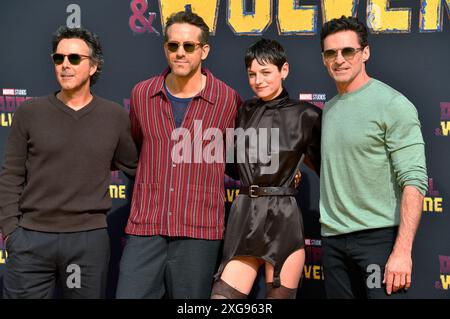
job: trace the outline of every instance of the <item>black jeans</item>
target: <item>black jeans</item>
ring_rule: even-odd
[[[61,298],[87,298],[96,299],[105,297],[107,274],[110,255],[110,247],[109,236],[106,229],[100,229],[88,231],[69,233],[49,233],[29,230],[19,227],[9,236],[6,243],[8,254],[5,266],[3,294],[4,299],[32,299],[53,298],[55,294],[55,289],[59,283]]]
[[[130,298],[141,299],[145,298],[158,299],[163,297],[180,299],[203,298],[209,298],[211,292],[213,277],[216,267],[221,240],[205,240],[188,238],[159,236],[140,236],[128,235],[126,244],[120,264],[120,271],[116,297],[120,299]]]
[[[387,295],[385,286],[383,283],[385,265],[392,251],[398,231],[397,227],[384,228],[360,231],[342,235],[325,237],[322,238],[322,257],[324,273],[324,282],[327,298],[334,298],[345,299],[354,298],[358,299],[365,298],[373,299],[394,298],[398,298],[402,299],[407,298],[407,294],[403,291]]]

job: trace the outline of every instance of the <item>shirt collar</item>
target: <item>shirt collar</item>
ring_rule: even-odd
[[[197,95],[192,98],[198,97],[203,99],[211,104],[215,104],[217,96],[216,97],[215,83],[216,79],[208,69],[202,68],[201,70],[202,74],[206,75],[206,81],[204,89],[200,91]],[[166,77],[170,72],[170,68],[167,68],[158,76],[154,91],[151,95],[151,98],[159,94],[166,95],[164,88],[164,82]]]
[[[276,97],[272,100],[268,101],[263,101],[262,99],[258,99],[258,105],[262,105],[263,104],[268,108],[276,108],[283,104],[289,100],[289,95],[286,89],[283,86],[283,89],[281,93]]]

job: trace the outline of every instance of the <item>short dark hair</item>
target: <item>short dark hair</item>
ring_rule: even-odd
[[[184,23],[188,24],[193,25],[201,29],[200,43],[203,45],[208,43],[209,33],[209,27],[200,16],[190,11],[179,11],[181,12],[174,13],[167,19],[166,24],[164,30],[164,39],[166,43],[168,41],[168,37],[167,32],[168,28],[174,24],[179,23]]]
[[[65,26],[62,26],[54,33],[52,41],[52,47],[53,53],[55,53],[58,45],[61,40],[66,39],[70,39],[74,38],[83,40],[88,46],[90,50],[90,60],[96,63],[97,69],[95,73],[91,76],[90,81],[91,86],[96,83],[102,71],[102,68],[104,61],[102,49],[98,36],[90,31],[86,29],[82,28],[69,28]]]
[[[366,26],[355,17],[351,17],[341,16],[341,18],[336,18],[329,21],[324,24],[321,31],[321,48],[323,53],[324,47],[324,39],[328,36],[335,33],[343,31],[353,31],[357,34],[358,38],[359,44],[364,49],[368,44],[368,32]]]
[[[282,45],[276,41],[263,38],[258,41],[252,44],[247,50],[245,54],[245,64],[246,68],[249,68],[254,60],[256,59],[258,63],[262,65],[269,64],[273,64],[277,66],[280,71],[282,67],[287,61],[287,55]]]

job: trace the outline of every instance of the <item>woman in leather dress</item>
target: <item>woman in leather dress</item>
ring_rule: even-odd
[[[245,60],[249,84],[257,97],[246,101],[239,110],[236,121],[236,139],[234,144],[235,160],[234,168],[238,173],[238,177],[227,171],[233,177],[240,179],[242,185],[239,195],[232,204],[225,233],[223,257],[216,276],[211,298],[220,299],[246,298],[250,291],[256,278],[260,266],[265,265],[266,289],[266,298],[294,299],[301,276],[305,258],[303,227],[302,217],[295,198],[294,177],[302,161],[318,173],[320,168],[320,142],[321,110],[311,104],[290,99],[288,93],[283,87],[283,80],[288,76],[289,67],[284,49],[277,41],[261,39],[247,49]],[[264,159],[254,155],[262,153],[271,160]]]

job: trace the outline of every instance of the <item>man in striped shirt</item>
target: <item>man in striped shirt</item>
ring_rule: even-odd
[[[161,74],[137,84],[132,91],[130,115],[134,139],[140,147],[140,159],[135,182],[130,215],[125,231],[128,235],[120,266],[120,273],[116,298],[209,298],[212,281],[224,228],[224,175],[225,163],[224,156],[212,162],[207,145],[217,140],[217,135],[206,137],[206,131],[220,132],[222,142],[226,128],[233,128],[237,109],[241,102],[238,94],[200,66],[207,57],[210,49],[207,43],[209,30],[202,18],[191,12],[179,12],[168,19],[165,28],[164,50],[169,68]],[[218,152],[223,154],[224,144],[217,143],[223,148]],[[176,137],[184,133],[181,141]]]

